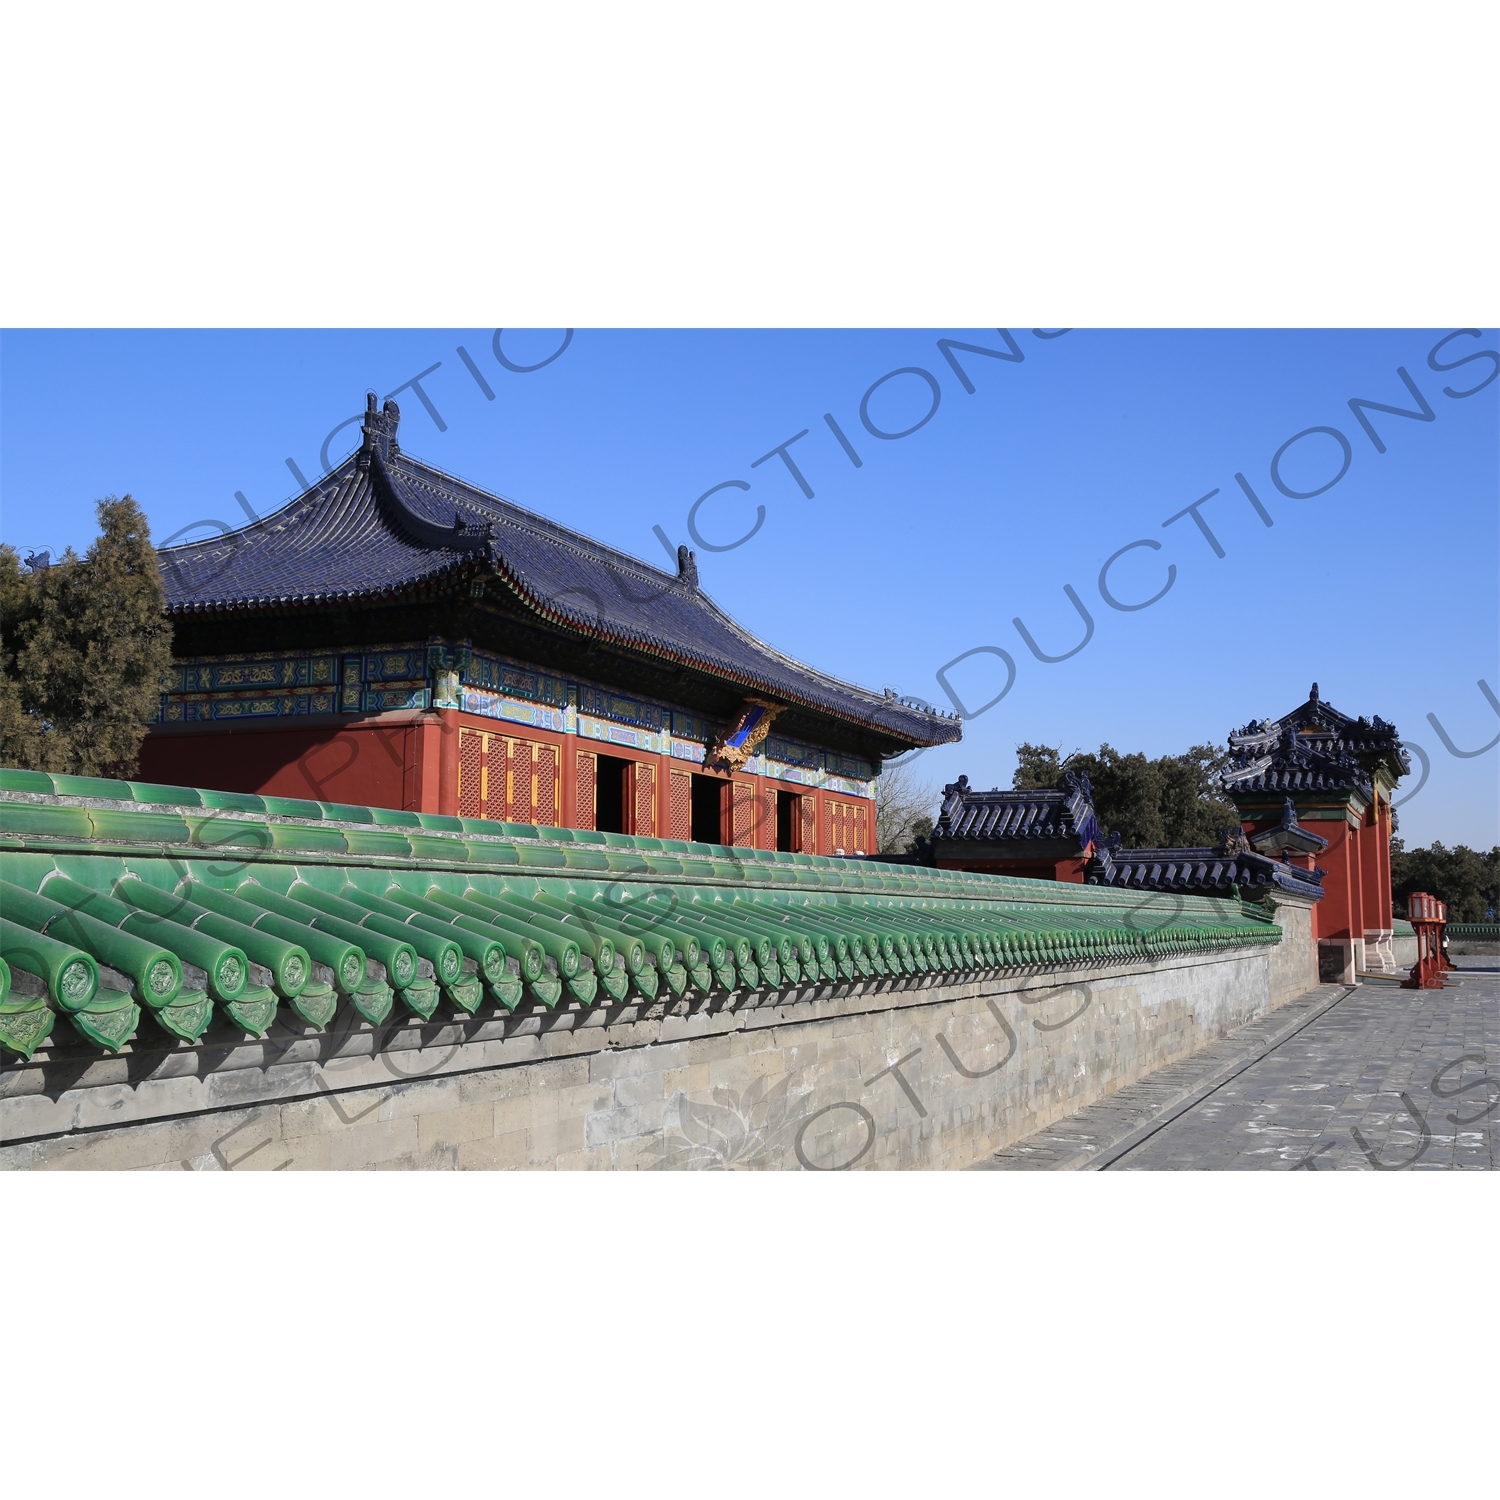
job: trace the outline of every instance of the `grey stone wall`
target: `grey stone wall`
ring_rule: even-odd
[[[1187,1054],[1289,998],[1292,970],[1278,966],[1277,950],[1260,947],[1132,965],[987,977],[964,983],[893,981],[823,986],[779,996],[531,1014],[442,1025],[412,1023],[302,1035],[279,1022],[267,1041],[140,1049],[109,1059],[63,1049],[45,1063],[0,1068],[0,1167],[223,1169],[466,1168],[651,1168],[854,1169],[962,1166]]]
[[[1313,935],[1315,903],[1288,893],[1277,893],[1272,915],[1284,933],[1270,955],[1271,987],[1270,1008],[1275,1009],[1320,983],[1317,943]]]

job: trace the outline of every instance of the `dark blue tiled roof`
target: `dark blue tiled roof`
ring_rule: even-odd
[[[1277,720],[1253,721],[1228,736],[1231,763],[1221,774],[1222,785],[1231,793],[1276,792],[1311,795],[1355,790],[1368,800],[1373,796],[1372,773],[1379,767],[1392,782],[1410,771],[1409,754],[1403,749],[1395,726],[1380,719],[1351,718],[1321,699],[1315,682],[1306,703]]]
[[[1080,853],[1099,838],[1088,777],[1069,772],[1065,789],[973,791],[964,776],[944,788],[943,807],[930,839],[939,853],[950,852],[955,843],[1004,845],[999,855],[1025,856],[1027,843],[1067,841],[1076,845]]]
[[[1278,889],[1316,899],[1321,899],[1323,870],[1309,871],[1251,850],[1238,829],[1233,829],[1218,848],[1123,849],[1113,838],[1097,848],[1086,873],[1086,883],[1125,889],[1228,895],[1236,884],[1247,895]]]
[[[1274,857],[1289,850],[1306,855],[1320,854],[1328,847],[1329,840],[1297,821],[1294,800],[1288,796],[1284,801],[1282,816],[1279,823],[1250,836],[1251,846],[1259,852]]]
[[[406,456],[394,439],[400,413],[391,401],[378,413],[370,399],[362,448],[307,492],[270,517],[228,535],[161,551],[169,614],[178,616],[308,608],[355,601],[369,603],[452,584],[465,574],[484,579],[487,590],[506,589],[524,608],[565,628],[702,670],[753,691],[879,729],[916,746],[959,740],[960,721],[836,679],[778,652],[732,620],[699,588],[694,557],[682,549],[677,574],[662,571]]]
[[[1287,741],[1272,752],[1233,762],[1221,774],[1221,782],[1228,793],[1273,792],[1315,797],[1320,794],[1356,790],[1368,800],[1373,795],[1371,776],[1359,763],[1348,757],[1324,755],[1309,747],[1297,744],[1288,729]]]

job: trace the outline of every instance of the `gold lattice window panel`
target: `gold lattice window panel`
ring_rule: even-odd
[[[828,833],[828,853],[841,852],[848,854],[868,852],[868,810],[866,805],[829,799],[827,803]]]
[[[551,745],[537,744],[534,761],[534,823],[554,827],[561,824],[558,750]]]
[[[556,825],[559,821],[558,788],[558,750],[552,745],[532,742],[493,732],[464,728],[460,730],[458,803],[460,815],[503,821]]]
[[[461,817],[480,818],[485,816],[488,749],[486,742],[490,737],[481,732],[462,728],[459,733],[459,785],[458,810]]]

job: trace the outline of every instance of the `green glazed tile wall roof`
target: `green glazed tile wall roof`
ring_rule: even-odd
[[[29,1057],[61,1014],[92,1044],[118,1050],[148,1017],[170,1035],[192,1041],[214,1023],[259,1036],[279,1013],[316,1029],[346,1004],[373,1024],[408,1013],[428,1020],[440,1004],[467,1015],[487,1006],[615,1004],[832,983],[925,983],[928,976],[1119,962],[1280,941],[1280,929],[1234,900],[1113,890],[978,874],[187,788],[0,769],[0,957],[0,1048]],[[151,947],[185,976],[169,997],[149,993],[121,966]],[[103,976],[86,1005],[74,1004],[89,964]],[[72,949],[71,993],[61,989],[67,956],[56,945]],[[303,955],[304,979],[284,955],[288,944]]]

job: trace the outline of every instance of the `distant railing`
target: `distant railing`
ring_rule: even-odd
[[[1449,922],[1446,929],[1449,939],[1464,939],[1488,941],[1500,941],[1500,922],[1474,923],[1455,923]]]

